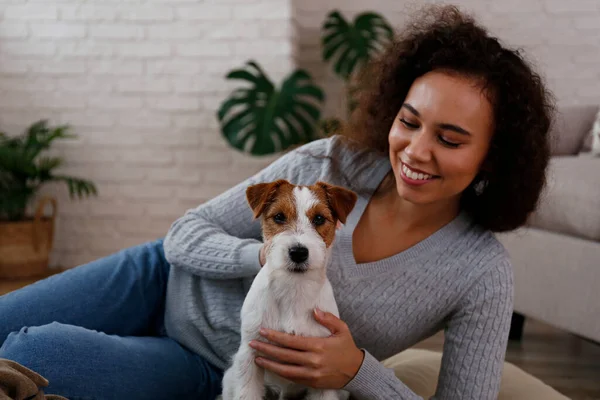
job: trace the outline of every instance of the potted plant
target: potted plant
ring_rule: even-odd
[[[221,105],[217,113],[222,135],[231,146],[241,151],[258,156],[276,153],[334,133],[343,128],[344,122],[337,118],[321,119],[321,107],[325,97],[322,89],[315,84],[307,71],[298,68],[285,78],[280,88],[276,87],[255,60],[249,60],[244,68],[231,71],[226,75],[227,79],[236,79],[251,83],[250,87],[236,89]],[[346,84],[346,105],[348,117],[355,106],[355,94],[361,89],[356,86],[355,79],[360,70],[375,56],[384,49],[393,36],[393,31],[386,19],[377,13],[367,12],[358,15],[349,23],[338,10],[329,13],[322,27],[322,57],[325,62],[332,62],[334,71]]]
[[[73,177],[53,173],[55,169],[62,165],[63,161],[60,157],[43,156],[43,152],[48,149],[55,140],[76,137],[68,132],[69,126],[49,127],[47,121],[43,120],[33,124],[20,136],[11,137],[0,131],[0,278],[18,278],[41,275],[48,266],[48,259],[53,243],[54,225],[57,207],[56,199],[49,196],[43,197],[36,206],[34,214],[30,215],[27,210],[42,185],[53,180],[67,183],[71,198],[98,194],[93,182]],[[44,217],[44,209],[47,204],[52,205],[52,214]]]

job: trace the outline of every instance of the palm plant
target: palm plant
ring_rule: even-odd
[[[61,181],[67,184],[71,198],[98,194],[93,182],[78,178],[53,173],[55,169],[62,165],[63,161],[60,157],[43,156],[42,152],[48,149],[55,140],[76,137],[68,132],[68,126],[49,127],[47,121],[43,120],[32,124],[21,136],[11,137],[0,131],[0,220],[17,221],[25,218],[26,209],[29,203],[43,184],[53,181]]]

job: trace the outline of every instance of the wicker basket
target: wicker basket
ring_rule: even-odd
[[[24,278],[43,274],[48,269],[49,255],[53,247],[54,226],[57,207],[56,199],[50,197],[43,197],[39,203],[33,218],[14,222],[0,222],[0,278]],[[52,213],[48,218],[43,215],[46,204],[52,204]]]

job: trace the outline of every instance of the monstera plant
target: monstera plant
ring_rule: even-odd
[[[48,255],[52,246],[56,200],[52,197],[42,197],[37,205],[34,215],[27,215],[27,209],[35,196],[44,184],[54,181],[66,183],[71,197],[80,197],[98,194],[94,183],[84,179],[55,173],[55,169],[62,165],[63,160],[59,157],[48,156],[43,154],[56,140],[74,137],[68,130],[67,126],[49,127],[46,121],[42,120],[31,125],[22,135],[12,137],[0,131],[0,277],[23,277],[41,274],[47,265]],[[48,218],[43,215],[44,207],[47,203],[53,206],[52,218]]]
[[[322,29],[322,57],[324,61],[333,63],[333,70],[337,76],[344,80],[346,87],[346,102],[347,115],[351,114],[357,103],[355,95],[361,91],[355,79],[358,73],[376,56],[385,49],[393,37],[393,30],[385,18],[376,13],[368,12],[358,14],[352,22],[346,20],[339,11],[331,11],[324,23]],[[322,122],[322,126],[331,127],[330,133],[334,133],[343,126],[343,122],[334,117]]]
[[[238,79],[250,85],[233,91],[229,97],[221,104],[217,114],[221,127],[221,133],[230,145],[239,150],[254,155],[267,155],[335,133],[343,126],[343,121],[337,118],[321,119],[321,108],[325,98],[323,90],[314,83],[309,73],[301,69],[294,70],[283,82],[279,89],[255,61],[251,59],[244,68],[232,70],[227,75],[227,79]],[[357,74],[371,59],[382,51],[393,36],[393,31],[386,19],[374,12],[366,12],[358,15],[349,23],[338,10],[333,10],[327,17],[322,27],[322,61],[333,63],[334,73],[345,81],[348,115],[354,107],[354,96],[360,89],[353,81]]]
[[[393,30],[385,19],[376,13],[368,12],[357,15],[353,22],[349,22],[337,11],[333,11],[328,16],[323,26],[322,47],[322,56],[325,61],[335,61],[334,68],[335,73],[346,81],[350,79],[354,72],[363,67],[376,55],[384,49],[386,44],[393,38]]]
[[[218,112],[218,118],[222,125],[222,132],[232,146],[240,150],[248,151],[255,155],[263,155],[286,149],[292,145],[314,140],[314,126],[319,119],[321,111],[318,105],[324,98],[322,90],[312,83],[310,75],[302,70],[296,70],[283,81],[281,88],[277,88],[254,61],[248,61],[246,68],[232,71],[227,75],[227,79],[238,79],[250,83],[250,87],[236,89],[221,106]]]

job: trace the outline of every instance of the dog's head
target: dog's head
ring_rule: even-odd
[[[325,268],[326,253],[334,240],[338,222],[345,223],[347,217],[355,206],[357,196],[354,192],[338,186],[319,181],[310,186],[296,186],[285,180],[278,180],[273,182],[256,184],[248,187],[246,191],[247,200],[256,218],[262,217],[263,238],[271,243],[267,255],[267,261],[276,267],[299,273],[318,268]]]

